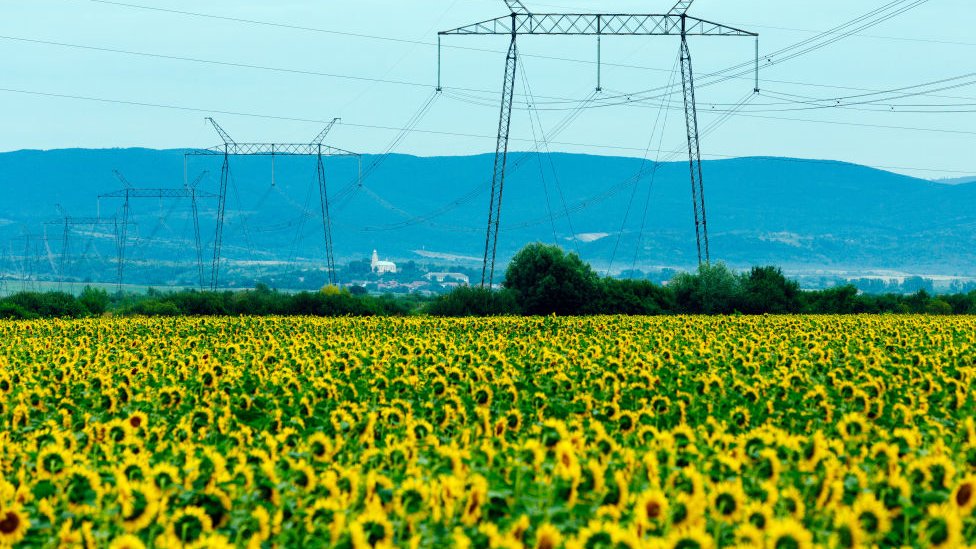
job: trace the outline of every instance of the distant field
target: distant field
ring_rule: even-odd
[[[23,291],[36,291],[41,292],[62,291],[78,296],[87,285],[97,289],[103,289],[113,294],[118,289],[118,285],[114,283],[84,283],[66,282],[62,284],[55,282],[32,282],[26,287],[19,281],[7,281],[4,288],[0,288],[0,297]],[[162,290],[180,290],[188,288],[181,287],[136,285],[124,284],[123,291],[127,293],[145,293],[150,287]]]
[[[484,319],[477,320],[257,318],[0,322],[0,466],[0,545],[18,541],[42,547],[56,538],[116,547],[242,546],[435,547],[760,547],[963,546],[976,543],[976,399],[976,318],[893,317],[807,317],[631,317]]]

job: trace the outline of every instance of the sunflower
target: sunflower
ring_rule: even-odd
[[[334,454],[335,450],[332,440],[324,433],[316,433],[309,437],[307,442],[308,450],[314,460],[320,462],[330,460]]]
[[[149,475],[150,471],[147,454],[137,454],[127,453],[118,467],[117,474],[129,481],[140,481],[145,480]]]
[[[669,510],[669,504],[667,499],[663,492],[658,489],[649,490],[637,495],[634,507],[634,512],[636,517],[637,523],[646,529],[659,529],[668,516]]]
[[[852,511],[864,531],[870,538],[879,540],[885,536],[891,529],[891,520],[889,512],[885,505],[872,494],[865,493],[858,496],[852,507]]]
[[[613,523],[594,520],[592,520],[573,537],[568,540],[565,545],[566,549],[587,549],[601,547],[614,547],[614,539],[615,529]]]
[[[293,480],[294,484],[304,493],[309,494],[314,492],[317,484],[317,477],[313,468],[304,460],[300,460],[291,464],[291,473],[294,475]]]
[[[350,524],[349,530],[354,549],[393,548],[394,529],[386,514],[379,509],[373,506]]]
[[[137,537],[131,534],[125,534],[114,539],[108,546],[109,549],[145,549],[146,545]]]
[[[5,545],[13,545],[21,541],[25,536],[31,524],[27,514],[17,507],[0,507],[0,544]]]
[[[490,408],[493,397],[493,393],[490,387],[486,384],[478,384],[472,391],[471,396],[477,406],[488,408]]]
[[[136,411],[129,416],[125,421],[126,425],[130,428],[132,432],[136,432],[142,429],[148,428],[148,416],[144,412]]]
[[[863,440],[869,433],[869,424],[864,416],[857,412],[853,412],[845,414],[837,426],[837,430],[845,442],[855,442]]]
[[[735,523],[739,521],[742,516],[746,500],[746,496],[740,483],[734,482],[722,482],[713,487],[708,497],[711,511],[711,516],[729,523]]]
[[[479,475],[474,475],[468,482],[467,492],[461,520],[465,524],[470,526],[476,523],[480,520],[482,512],[482,506],[487,503],[488,493],[488,483],[486,479]]]
[[[77,515],[95,514],[100,500],[103,495],[102,482],[99,475],[77,464],[69,468],[64,478],[64,490],[69,509]]]
[[[536,540],[535,549],[555,549],[559,546],[562,536],[558,528],[550,523],[544,523],[536,529],[535,536]]]
[[[329,533],[331,543],[335,544],[338,540],[340,535],[345,528],[345,521],[344,506],[335,500],[327,499],[319,499],[305,512],[305,527],[308,534],[313,534],[323,529]],[[270,526],[261,531],[268,533],[264,538],[270,537]]]
[[[676,500],[672,501],[669,506],[670,510],[669,519],[671,525],[674,529],[685,530],[704,524],[705,521],[703,512],[707,505],[703,498],[699,497],[692,497],[685,494],[679,494]]]
[[[743,548],[750,547],[754,548],[763,546],[765,535],[761,529],[749,523],[744,523],[737,526],[735,530],[735,547]]]
[[[849,508],[842,508],[835,513],[833,520],[833,533],[831,537],[831,542],[832,546],[845,549],[851,549],[861,547],[865,540],[865,535],[860,521],[855,513]]]
[[[801,522],[793,518],[773,519],[767,528],[767,546],[771,549],[813,549],[813,534],[805,528]]]
[[[927,515],[918,528],[920,545],[925,547],[942,548],[959,547],[963,542],[962,527],[962,522],[955,508],[951,504],[931,505],[927,510]]]
[[[777,500],[777,507],[792,517],[798,520],[802,520],[806,513],[806,509],[802,495],[796,488],[791,486],[781,491]]]
[[[616,418],[616,422],[619,432],[623,435],[627,435],[634,432],[637,421],[634,414],[629,411],[623,411],[618,414]]]
[[[523,513],[518,519],[512,522],[508,529],[507,538],[517,542],[520,547],[524,547],[524,541],[525,535],[531,524],[529,517]]]
[[[152,467],[150,474],[153,482],[159,490],[164,491],[170,490],[174,487],[182,484],[182,480],[179,468],[171,464],[165,463],[160,463]]]
[[[729,416],[729,423],[734,426],[738,430],[743,430],[748,429],[751,421],[751,415],[747,408],[740,406],[736,406],[731,412]]]
[[[743,520],[759,530],[765,530],[772,519],[774,512],[771,506],[768,504],[755,501],[751,501],[744,506],[743,513]]]
[[[138,483],[125,483],[119,486],[119,498],[122,508],[123,528],[130,533],[141,531],[151,524],[159,510],[159,494],[154,485],[146,483],[136,482]]]
[[[826,437],[821,431],[816,431],[807,441],[802,447],[800,466],[801,471],[808,472],[815,470],[817,466],[828,453]]]
[[[928,472],[928,477],[930,481],[930,486],[932,490],[949,490],[956,472],[956,467],[952,460],[946,455],[935,455],[924,458],[923,462]]]
[[[976,475],[969,475],[961,480],[953,491],[950,500],[951,504],[958,510],[960,516],[966,516],[970,514],[976,506]]]
[[[64,476],[72,464],[72,457],[70,452],[53,445],[47,446],[38,453],[35,466],[38,479],[42,480],[47,479],[60,478]]]
[[[571,442],[567,440],[563,440],[556,444],[555,450],[556,464],[554,472],[558,476],[565,479],[570,479],[579,477],[580,473],[580,467],[575,450]]]
[[[393,498],[394,483],[390,478],[380,473],[371,470],[366,477],[364,499],[367,504],[374,503],[384,508],[385,511],[389,511],[389,507],[392,502]]]
[[[712,549],[715,545],[714,539],[704,530],[704,527],[683,527],[672,530],[666,538],[663,546],[670,549]]]
[[[668,480],[668,485],[672,490],[691,497],[699,497],[703,495],[703,479],[700,473],[692,467],[687,467],[674,472]]]
[[[190,542],[194,542],[206,534],[212,531],[213,527],[211,519],[207,514],[205,510],[196,506],[187,506],[177,511],[170,520],[166,528],[167,535],[172,538],[184,543]]]

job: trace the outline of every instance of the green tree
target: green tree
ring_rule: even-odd
[[[85,306],[92,315],[100,315],[106,312],[110,303],[110,297],[107,291],[103,289],[97,289],[87,285],[83,290],[79,298],[80,303]]]
[[[669,285],[674,294],[678,308],[681,312],[699,314],[728,314],[739,310],[742,298],[742,292],[739,278],[723,263],[701,264],[696,273],[683,273],[673,278]]]
[[[742,277],[742,312],[752,314],[772,313],[776,314],[795,313],[801,309],[800,297],[800,287],[797,282],[787,279],[780,268],[772,266],[753,267],[750,272]]]
[[[665,288],[647,280],[617,279],[607,277],[600,280],[600,296],[592,312],[603,314],[648,315],[655,315],[673,311],[675,306],[672,292]]]
[[[545,315],[554,313],[558,315],[575,315],[585,313],[589,302],[597,295],[599,279],[592,269],[575,254],[567,254],[558,246],[535,243],[525,247],[515,255],[509,265],[505,275],[504,286],[514,292],[516,300],[524,313],[532,315]]]

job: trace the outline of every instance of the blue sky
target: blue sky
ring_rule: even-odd
[[[436,32],[507,13],[502,0],[461,0],[212,2],[125,0],[34,0],[4,3],[0,23],[0,119],[0,150],[136,146],[164,148],[214,145],[219,139],[202,119],[210,112],[238,141],[308,141],[334,115],[344,119],[327,141],[336,146],[364,153],[386,152],[402,127],[433,95],[436,76]],[[790,60],[763,59],[762,92],[702,139],[704,158],[767,155],[844,160],[927,178],[956,177],[976,173],[971,151],[976,140],[976,77],[954,78],[975,72],[976,42],[970,31],[976,6],[968,0],[929,0],[883,23]],[[533,149],[545,134],[549,150],[668,159],[678,157],[684,134],[679,95],[623,104],[610,99],[674,84],[678,40],[670,37],[618,37],[603,40],[603,94],[558,134],[555,129],[594,89],[596,44],[593,38],[527,37],[520,41],[522,60],[512,132],[514,149]],[[428,156],[493,152],[506,39],[494,37],[449,37],[443,51],[444,89],[414,131],[397,143],[393,151]],[[890,3],[886,0],[837,1],[697,0],[690,14],[759,32],[761,53],[771,53]],[[708,37],[691,40],[696,74],[703,75],[751,60],[755,47],[750,39]],[[666,12],[671,0],[586,2],[570,0],[524,1],[535,12]],[[746,77],[698,89],[703,128],[752,92],[752,80]],[[273,26],[132,7],[145,6],[285,25]],[[875,93],[950,78],[943,84],[885,94]],[[822,100],[858,95],[837,108],[823,108]]]

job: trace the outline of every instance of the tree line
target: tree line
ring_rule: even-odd
[[[253,290],[216,292],[188,291],[161,292],[153,289],[144,294],[111,295],[107,291],[87,287],[78,297],[62,292],[22,292],[0,299],[0,318],[24,319],[61,317],[79,318],[111,314],[117,316],[214,316],[265,315],[358,316],[402,316],[424,314],[435,316],[556,315],[767,314],[976,314],[976,291],[936,296],[923,289],[913,294],[866,295],[850,284],[823,290],[802,290],[797,282],[787,278],[779,268],[771,266],[757,267],[737,274],[722,263],[703,265],[696,272],[676,274],[666,285],[644,280],[603,278],[577,256],[552,245],[531,244],[522,249],[510,262],[501,288],[460,287],[439,297],[358,295],[329,285],[318,292],[282,293],[259,283]]]

